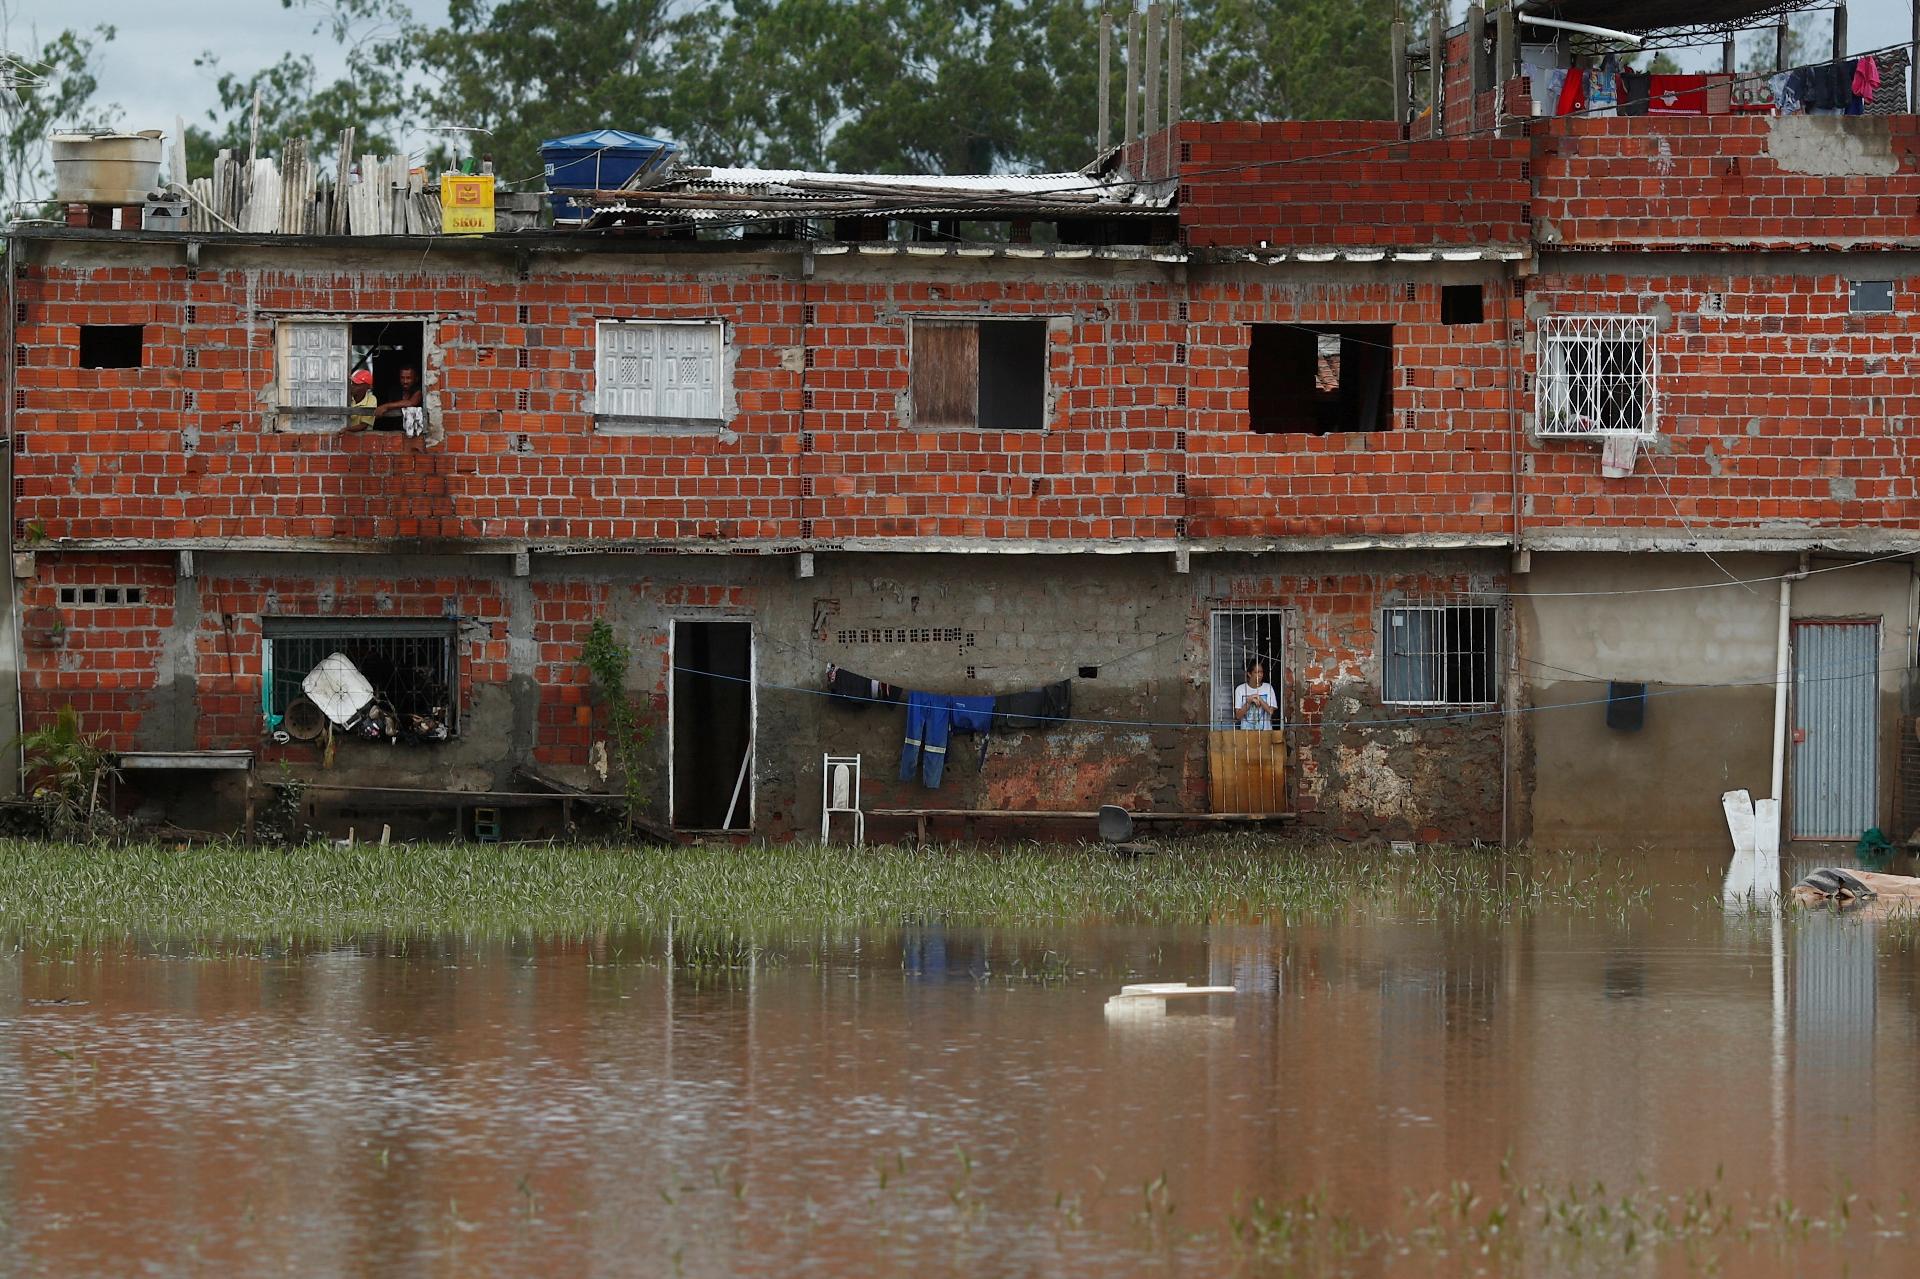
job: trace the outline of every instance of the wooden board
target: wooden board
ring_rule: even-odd
[[[913,424],[917,427],[974,427],[978,414],[979,348],[977,321],[952,322],[927,320],[916,317],[911,324],[910,386]]]
[[[1285,779],[1287,749],[1284,730],[1210,730],[1209,735],[1209,772],[1210,806],[1216,812],[1255,813],[1280,813],[1287,810]]]

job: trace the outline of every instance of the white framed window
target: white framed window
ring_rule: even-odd
[[[424,408],[433,389],[428,383],[430,371],[426,357],[426,322],[417,318],[357,319],[312,319],[289,317],[276,323],[276,402],[285,425],[309,429],[405,429],[405,407]]]
[[[1537,434],[1550,438],[1628,434],[1645,437],[1657,434],[1657,355],[1654,320],[1650,317],[1613,315],[1558,315],[1539,319],[1535,384]]]
[[[723,363],[725,336],[724,323],[716,320],[681,321],[602,320],[597,325],[594,411],[597,425],[604,429],[716,428],[725,418]]]
[[[1498,703],[1500,609],[1491,605],[1411,605],[1384,608],[1381,617],[1381,686],[1383,703],[1413,706],[1490,706]]]

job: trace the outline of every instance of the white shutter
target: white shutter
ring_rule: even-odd
[[[656,380],[653,366],[656,343],[653,326],[621,323],[602,323],[599,327],[597,412],[607,415],[634,417],[654,415],[654,391]]]
[[[345,408],[348,402],[349,329],[344,323],[287,322],[279,325],[281,405],[288,407]]]
[[[599,325],[597,412],[613,416],[677,420],[721,418],[722,414],[720,375],[722,328],[721,324],[659,324],[610,322]]]
[[[685,419],[717,418],[721,416],[719,385],[720,339],[721,325],[663,325],[661,354],[660,411],[663,416]]]

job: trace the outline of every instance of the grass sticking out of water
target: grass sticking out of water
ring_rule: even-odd
[[[376,933],[577,936],[619,927],[705,926],[739,932],[939,920],[974,925],[1056,924],[1108,919],[1161,923],[1332,915],[1373,908],[1420,914],[1489,913],[1500,917],[1545,906],[1613,912],[1637,908],[1646,900],[1625,862],[1591,856],[1429,848],[1410,853],[1224,836],[1173,844],[1157,856],[1128,860],[1098,850],[1026,845],[847,849],[812,846],[647,848],[444,845],[340,848],[321,844],[289,850],[219,846],[175,850],[154,846],[100,847],[0,841],[0,915],[17,938],[89,940],[125,935],[305,939]]]

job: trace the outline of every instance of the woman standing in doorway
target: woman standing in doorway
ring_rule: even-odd
[[[1254,656],[1245,664],[1246,680],[1236,687],[1234,695],[1235,720],[1240,728],[1248,730],[1272,730],[1273,717],[1277,710],[1277,701],[1272,685],[1267,682],[1264,664],[1260,658]]]

